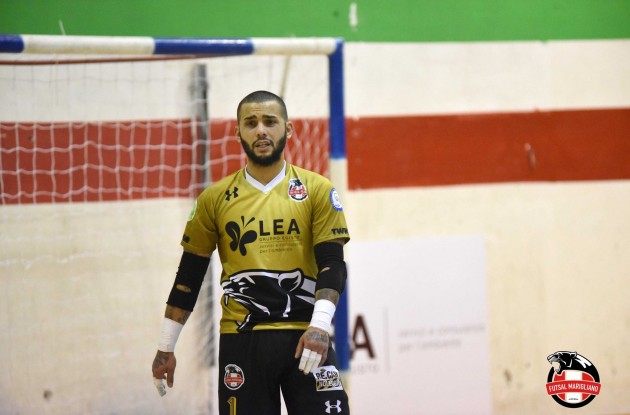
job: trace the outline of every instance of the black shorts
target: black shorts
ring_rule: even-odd
[[[219,356],[219,414],[224,415],[281,415],[280,389],[289,415],[306,415],[349,414],[348,397],[343,387],[337,366],[336,352],[330,346],[326,362],[313,373],[306,375],[298,369],[299,359],[294,357],[296,348],[303,331],[295,330],[263,330],[237,334],[224,334],[220,335]]]

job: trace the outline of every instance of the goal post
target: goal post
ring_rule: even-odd
[[[19,324],[17,316],[28,315],[26,307],[37,307],[28,325],[44,324],[41,333],[24,327],[0,342],[0,348],[11,351],[10,359],[25,361],[42,352],[35,344],[60,335],[88,337],[86,344],[105,348],[117,342],[108,332],[124,323],[125,312],[112,312],[110,308],[135,302],[142,317],[153,322],[153,300],[164,297],[164,285],[152,287],[146,298],[136,296],[143,289],[141,273],[174,274],[177,259],[175,247],[153,246],[181,229],[191,202],[208,180],[214,181],[243,165],[245,160],[233,136],[237,98],[248,88],[275,90],[289,78],[287,105],[297,133],[287,146],[288,161],[330,177],[343,200],[348,188],[345,133],[343,40],[338,38],[244,38],[236,39],[29,35],[0,34],[0,89],[4,98],[0,104],[0,221],[3,231],[0,240],[0,268],[6,293],[0,299],[8,311],[6,325]],[[79,384],[96,392],[99,380],[82,373],[77,379],[39,379],[35,368],[25,368],[29,377],[8,371],[0,377],[0,396],[24,396],[24,402],[0,400],[0,408],[36,412],[71,395],[72,387]],[[335,315],[335,342],[340,368],[346,378],[350,367],[350,345],[346,289]],[[65,413],[92,411],[116,412],[104,391],[91,395],[89,406],[75,394]],[[118,402],[121,411],[160,413],[164,408],[134,398]],[[155,326],[138,331],[121,328],[119,335],[156,342]],[[80,373],[82,365],[88,369],[108,352],[99,349],[96,356],[82,356],[70,373]],[[141,394],[131,373],[126,381],[110,391],[118,394],[127,386],[136,395]],[[20,305],[8,292],[33,290],[33,300]],[[63,293],[72,294],[72,307],[88,310],[83,317],[72,314],[71,306],[63,307]],[[97,312],[111,313],[109,321],[101,327],[107,340],[99,343],[97,327],[105,320]],[[60,333],[55,319],[66,319],[78,329]],[[80,350],[70,338],[61,341],[59,352]],[[164,102],[184,97],[196,102],[164,108]],[[41,373],[59,373],[53,362],[42,364]],[[204,85],[209,89],[207,106],[199,103]],[[201,79],[201,65],[208,65],[208,83]],[[134,251],[135,244],[150,245],[149,251]],[[296,101],[301,100],[297,116],[291,115]],[[290,65],[277,59],[292,56]],[[99,224],[109,232],[105,241]],[[119,293],[108,284],[121,284]],[[314,65],[310,57],[325,60]],[[58,315],[46,307],[62,309]],[[107,369],[99,377],[109,380]],[[135,362],[146,368],[150,362]],[[107,301],[98,295],[107,292]]]

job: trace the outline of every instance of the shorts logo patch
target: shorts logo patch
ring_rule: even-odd
[[[335,188],[332,188],[330,192],[330,196],[329,196],[331,204],[334,209],[338,211],[342,211],[343,210],[340,198]]]
[[[228,364],[225,368],[224,383],[227,388],[231,390],[237,390],[243,385],[245,381],[245,377],[243,372],[241,368],[234,364]]]
[[[325,404],[326,408],[325,410],[327,414],[336,413],[340,413],[342,412],[341,405],[341,401],[337,399],[335,404],[331,403],[331,401],[326,401]]]
[[[315,378],[316,382],[316,388],[317,392],[326,391],[343,390],[343,386],[339,372],[336,367],[331,365],[332,366],[323,366],[318,368],[313,374]]]
[[[289,180],[288,195],[294,200],[300,202],[306,200],[308,197],[306,186],[303,184],[299,178],[293,178]]]

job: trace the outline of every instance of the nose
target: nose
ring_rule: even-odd
[[[267,135],[266,128],[264,124],[265,123],[259,122],[256,128],[256,134],[257,138],[265,138]]]

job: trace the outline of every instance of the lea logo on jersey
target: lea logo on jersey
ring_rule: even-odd
[[[293,178],[289,180],[288,194],[291,199],[301,202],[307,199],[308,195],[306,187],[299,178]]]
[[[301,234],[297,220],[293,218],[289,220],[281,219],[276,219],[266,222],[262,220],[258,220],[258,232],[253,229],[246,230],[247,227],[255,221],[254,216],[245,222],[245,216],[241,216],[241,225],[234,221],[229,221],[225,227],[225,232],[231,239],[229,246],[231,250],[235,252],[238,250],[242,256],[247,255],[248,251],[247,245],[256,242],[258,238],[287,235],[295,235],[297,236]],[[188,243],[190,238],[184,235],[184,240]],[[339,232],[344,231],[347,235],[347,230],[343,231],[344,228],[338,228]],[[255,227],[255,224],[251,226]]]

